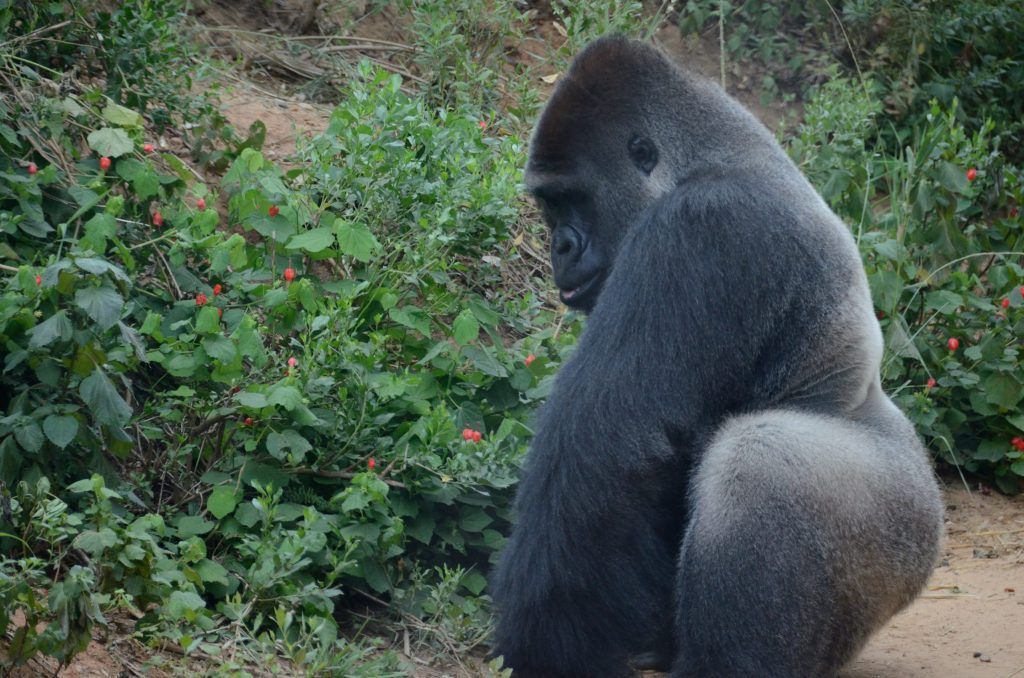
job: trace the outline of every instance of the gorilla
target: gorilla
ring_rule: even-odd
[[[935,565],[944,520],[939,490],[925,450],[908,420],[882,391],[879,372],[883,344],[858,251],[852,236],[761,123],[714,84],[678,69],[655,48],[620,37],[605,37],[579,53],[541,115],[532,139],[525,181],[550,227],[553,274],[564,304],[590,314],[576,350],[558,374],[551,396],[541,411],[516,500],[517,521],[490,581],[498,617],[494,650],[519,677],[626,677],[638,668],[661,668],[680,678],[833,676],[862,647],[871,633],[918,595]]]

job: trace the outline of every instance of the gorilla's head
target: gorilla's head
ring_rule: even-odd
[[[746,113],[712,84],[681,72],[653,47],[614,35],[594,42],[577,57],[557,87],[540,118],[532,140],[525,181],[551,229],[551,257],[555,281],[564,304],[588,312],[593,309],[625,233],[655,201],[672,191],[688,174],[704,166],[725,163],[739,139],[728,135],[738,127],[743,137],[751,135],[749,121],[739,126],[731,124]]]

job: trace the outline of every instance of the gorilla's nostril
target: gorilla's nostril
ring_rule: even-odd
[[[572,243],[566,238],[561,238],[556,244],[556,253],[560,255],[564,256],[570,253],[572,249]]]

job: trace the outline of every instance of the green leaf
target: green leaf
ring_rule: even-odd
[[[107,286],[87,287],[78,290],[75,295],[75,303],[80,308],[104,331],[112,327],[119,321],[124,305],[124,300],[119,293],[112,288]]]
[[[219,520],[232,513],[235,509],[240,499],[240,494],[234,486],[217,486],[211,493],[207,499],[207,507],[211,514]]]
[[[29,349],[35,349],[45,347],[58,338],[66,341],[71,338],[73,330],[71,323],[63,309],[26,332],[30,336]]]
[[[938,183],[951,192],[960,193],[965,193],[969,186],[969,182],[966,177],[966,170],[948,161],[940,163],[937,177]]]
[[[103,259],[92,257],[79,257],[75,259],[74,264],[81,270],[96,275],[102,275],[105,273],[111,273],[118,279],[127,283],[131,281],[122,269]]]
[[[76,436],[78,429],[78,420],[71,416],[54,415],[50,415],[43,421],[43,430],[51,442],[63,450]]]
[[[42,447],[45,440],[43,433],[38,424],[33,421],[17,428],[14,433],[16,441],[25,450],[29,452],[38,452]]]
[[[1007,374],[1001,373],[994,373],[983,381],[982,386],[988,402],[1006,409],[1013,409],[1021,399],[1023,395],[1021,385],[1017,380]]]
[[[217,335],[208,337],[203,340],[202,345],[205,352],[211,357],[221,362],[226,364],[231,362],[236,358],[237,352],[235,345],[231,340],[225,337]]]
[[[244,407],[258,409],[269,406],[269,402],[266,396],[261,393],[250,391],[243,391],[234,396],[237,402]]]
[[[279,433],[274,432],[268,435],[266,442],[267,449],[270,454],[283,462],[287,458],[283,450],[288,449],[292,451],[298,462],[300,463],[305,453],[312,449],[312,445],[299,433],[291,429],[287,429]]]
[[[195,592],[178,590],[172,592],[168,598],[166,603],[162,606],[162,614],[171,620],[193,619],[198,612],[205,609],[205,603],[202,597]]]
[[[85,234],[78,243],[84,248],[100,253],[105,251],[107,241],[115,236],[117,232],[117,222],[113,215],[104,212],[96,214],[83,225]]]
[[[380,248],[380,244],[367,227],[360,224],[353,224],[339,219],[334,222],[334,229],[337,235],[340,251],[362,262],[367,262],[371,260],[374,252]]]
[[[1006,417],[1007,421],[1016,427],[1019,431],[1024,431],[1024,414],[1014,414]]]
[[[453,324],[453,335],[456,342],[461,345],[465,345],[477,338],[479,331],[479,324],[476,318],[469,309],[465,309],[456,318]]]
[[[268,403],[274,405],[279,405],[290,411],[302,404],[302,397],[299,391],[295,388],[291,386],[278,386],[273,389],[268,398]]]
[[[96,367],[92,374],[81,382],[80,393],[83,400],[101,424],[121,427],[131,418],[132,411],[128,404],[117,392],[112,383],[100,368]]]
[[[88,134],[87,140],[91,149],[102,156],[118,157],[131,152],[134,148],[134,144],[123,130],[105,127]]]
[[[459,526],[463,531],[470,532],[480,532],[494,520],[489,516],[479,507],[471,507],[463,510],[462,515],[459,520]]]
[[[104,119],[113,124],[122,127],[141,127],[143,124],[143,117],[138,113],[111,101],[102,111],[102,115]]]
[[[126,180],[131,182],[133,191],[138,199],[143,200],[158,194],[160,182],[156,173],[150,166],[132,158],[126,158],[118,163],[116,169],[117,174]]]
[[[179,538],[184,539],[194,536],[205,534],[212,530],[215,526],[214,522],[206,520],[200,516],[190,516],[186,515],[180,517],[175,523],[178,533]]]
[[[461,581],[462,585],[471,593],[474,595],[479,595],[483,591],[487,584],[486,578],[478,572],[474,571],[470,571],[465,573]]]
[[[194,568],[203,580],[204,584],[220,584],[225,586],[229,585],[227,569],[215,561],[205,558],[196,563]]]
[[[417,331],[422,335],[429,338],[430,336],[430,319],[426,312],[414,306],[406,306],[400,308],[396,307],[389,310],[388,314],[391,319],[399,324]]]
[[[468,346],[463,349],[464,355],[471,360],[476,368],[487,375],[502,378],[508,376],[507,370],[492,356],[479,347],[475,346]]]
[[[301,249],[311,253],[316,253],[328,248],[334,244],[334,235],[328,228],[320,227],[302,233],[291,238],[286,246],[286,249],[293,250]]]
[[[80,548],[95,557],[100,555],[105,550],[116,545],[119,541],[115,532],[109,528],[104,527],[98,531],[89,530],[81,532],[72,542],[75,547]]]
[[[220,324],[220,318],[215,307],[209,306],[204,306],[198,311],[196,322],[196,332],[203,334],[208,334],[219,333],[221,329]]]

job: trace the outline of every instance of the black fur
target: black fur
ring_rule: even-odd
[[[672,667],[675,676],[793,676],[834,674],[876,626],[915,596],[933,566],[942,513],[926,458],[911,428],[877,387],[880,341],[859,259],[850,236],[763,127],[715,86],[678,71],[653,48],[616,37],[596,42],[577,58],[547,106],[534,136],[526,179],[553,230],[552,255],[555,279],[567,304],[591,313],[586,329],[537,421],[537,433],[517,496],[518,521],[490,584],[499,615],[495,650],[519,676],[625,676],[633,665]],[[878,577],[892,584],[866,599],[861,589]],[[846,478],[864,494],[847,496]]]

